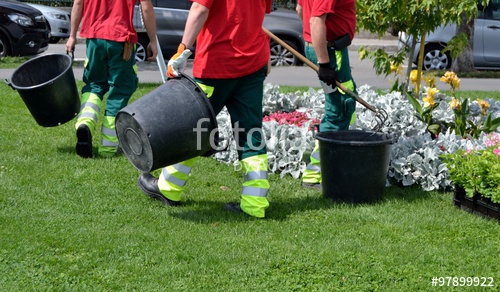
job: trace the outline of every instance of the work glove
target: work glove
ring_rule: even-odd
[[[181,43],[178,47],[177,51],[168,62],[167,75],[170,78],[174,78],[179,76],[181,72],[185,70],[187,64],[187,60],[192,53],[191,50],[187,49],[185,45]]]
[[[327,85],[331,86],[332,90],[336,88],[336,81],[340,81],[336,72],[330,65],[329,63],[320,63],[319,66],[318,74],[319,80],[323,81]]]

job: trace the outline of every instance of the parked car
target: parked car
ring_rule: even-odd
[[[38,10],[30,6],[20,2],[11,0],[2,0],[0,3],[0,57],[9,56],[18,56],[33,55],[41,53],[48,49],[48,43],[50,35],[50,31],[47,26],[46,21],[42,13]]]
[[[156,16],[157,34],[161,50],[165,60],[175,54],[178,45],[181,41],[189,10],[192,2],[188,0],[152,0]],[[284,41],[294,49],[303,55],[304,41],[302,35],[302,25],[296,13],[291,11],[275,11],[266,15],[263,26]],[[301,64],[300,60],[285,48],[273,41],[270,42],[271,62],[272,66],[282,66],[297,65]],[[134,15],[134,25],[139,35],[139,42],[137,50],[136,58],[138,62],[146,60],[146,52],[145,48],[149,42],[149,40],[141,20],[141,13],[137,5]]]
[[[500,69],[500,0],[491,0],[488,6],[484,8],[478,4],[478,16],[475,20],[473,52],[473,61],[476,69]],[[451,25],[442,26],[430,33],[426,35],[426,39],[424,51],[423,70],[442,70],[450,68],[452,60],[449,52],[443,52],[445,47],[452,37],[456,35],[456,24],[449,24]],[[399,33],[399,46],[400,48],[406,44],[411,45],[411,38],[405,33]],[[420,49],[420,43],[417,43],[414,54],[412,58],[413,63],[417,64],[418,60],[418,53]]]
[[[29,3],[25,3],[41,11],[48,23],[48,26],[51,31],[51,35],[49,43],[58,43],[61,39],[65,39],[69,37],[71,25],[70,20],[70,14],[63,10],[52,7]]]

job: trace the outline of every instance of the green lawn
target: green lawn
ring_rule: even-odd
[[[269,199],[271,203],[266,219],[261,220],[223,211],[225,202],[238,200],[242,174],[210,158],[201,158],[194,170],[183,198],[183,206],[175,208],[166,207],[142,194],[136,184],[139,173],[128,161],[126,157],[82,159],[75,154],[73,121],[58,127],[46,128],[38,126],[18,94],[2,82],[0,91],[0,291],[435,291],[430,282],[433,277],[493,277],[495,287],[471,287],[465,291],[497,291],[499,286],[500,223],[460,210],[452,205],[452,192],[424,192],[417,188],[390,187],[386,189],[383,200],[373,204],[343,204],[324,199],[319,191],[302,189],[299,181],[290,177],[270,176],[271,189]],[[142,96],[157,85],[142,84],[133,99]],[[95,145],[100,137],[94,137]]]

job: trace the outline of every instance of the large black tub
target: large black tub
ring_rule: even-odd
[[[147,172],[183,161],[194,157],[203,155],[215,148],[215,140],[217,132],[217,125],[216,116],[208,99],[196,82],[183,73],[181,78],[170,79],[160,86],[119,111],[116,118],[116,131],[120,145],[130,162],[140,171]]]
[[[72,57],[67,54],[51,54],[40,56],[27,61],[14,71],[9,85],[19,93],[34,119],[40,125],[46,127],[58,126],[71,120],[78,114],[80,107],[80,100],[72,67]]]
[[[317,133],[315,138],[319,140],[320,159],[322,182],[323,196],[338,201],[357,203],[372,202],[382,198],[387,176],[393,139],[392,135],[378,132],[374,132],[354,130],[349,130],[345,131],[336,131]]]

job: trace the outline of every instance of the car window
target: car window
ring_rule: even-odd
[[[500,20],[500,0],[491,0],[488,5],[488,6],[485,7],[480,4],[478,6],[478,18],[487,19]]]
[[[189,0],[157,0],[152,2],[157,7],[165,8],[178,9],[188,9],[191,3]]]

